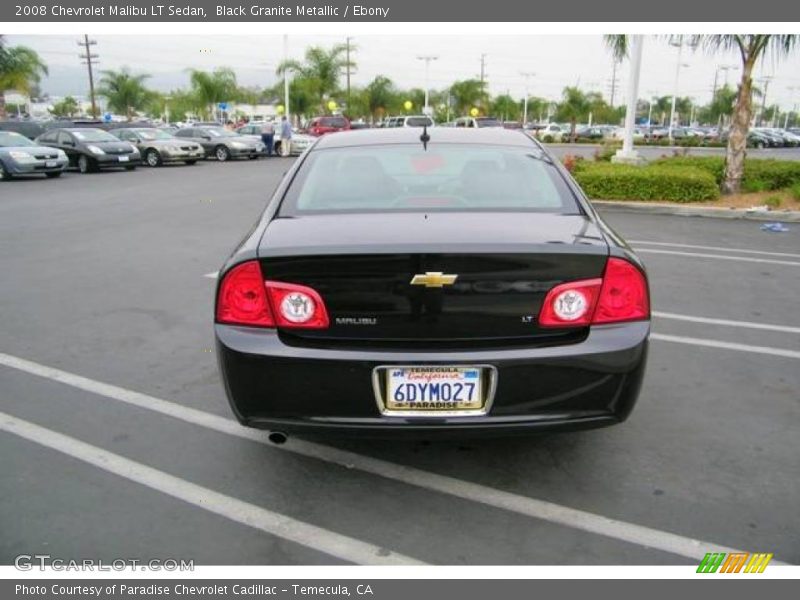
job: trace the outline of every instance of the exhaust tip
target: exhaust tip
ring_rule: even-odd
[[[287,442],[288,437],[285,433],[281,432],[270,432],[268,436],[269,441],[277,445],[281,445]]]

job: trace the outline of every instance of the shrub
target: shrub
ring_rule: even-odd
[[[610,162],[611,159],[622,146],[622,142],[612,141],[604,141],[599,149],[594,152],[594,160],[600,162]]]
[[[543,138],[543,140],[541,140],[545,143],[551,143],[554,141],[554,137],[550,134],[546,134]]]
[[[743,190],[748,191],[757,191],[776,190],[789,187],[800,182],[800,161],[793,161],[769,159],[748,159],[745,163],[743,182]],[[686,156],[659,160],[654,163],[666,167],[693,167],[702,169],[712,173],[718,185],[722,183],[724,172],[725,158],[720,156]]]
[[[793,199],[797,201],[800,201],[800,183],[797,183],[790,187],[789,192]]]
[[[584,161],[584,157],[570,154],[566,154],[561,160],[562,163],[567,170],[572,174],[578,167],[580,162]]]
[[[772,195],[765,199],[764,203],[771,208],[779,208],[782,202],[782,198],[776,195]]]
[[[766,191],[770,189],[769,183],[761,180],[743,180],[742,185],[742,191],[749,193],[755,193],[762,192]]]
[[[677,169],[655,165],[641,167],[615,164],[595,163],[585,164],[575,171],[574,176],[585,192],[592,199],[640,200],[644,201],[661,200],[688,202],[712,200],[719,198],[719,189],[712,175],[706,171],[696,168]]]

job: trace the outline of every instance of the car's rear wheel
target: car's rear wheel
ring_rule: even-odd
[[[163,163],[162,157],[158,151],[154,149],[148,149],[145,155],[145,160],[149,167],[154,167],[161,166]]]
[[[215,148],[215,155],[218,161],[224,162],[230,159],[230,151],[226,146],[220,145]]]
[[[96,161],[93,159],[85,155],[81,155],[78,159],[77,163],[79,171],[84,174],[96,171],[97,169]]]
[[[58,178],[60,177],[62,173],[60,172],[47,172],[45,174],[47,178]]]
[[[191,165],[189,166],[196,164],[197,160],[189,160],[185,161],[186,166],[187,165]]]

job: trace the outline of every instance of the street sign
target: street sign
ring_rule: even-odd
[[[227,111],[229,107],[227,102],[219,102],[218,105],[219,110],[223,111]]]

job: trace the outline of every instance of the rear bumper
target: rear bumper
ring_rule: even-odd
[[[640,322],[592,328],[585,342],[555,347],[425,352],[307,348],[287,345],[275,331],[215,324],[217,356],[228,399],[238,420],[244,425],[286,432],[361,434],[379,436],[433,434],[440,435],[503,434],[600,427],[625,421],[636,402],[645,370],[650,322]],[[497,385],[493,404],[487,415],[466,417],[414,417],[381,415],[372,382],[373,369],[380,365],[491,365],[497,369]]]

